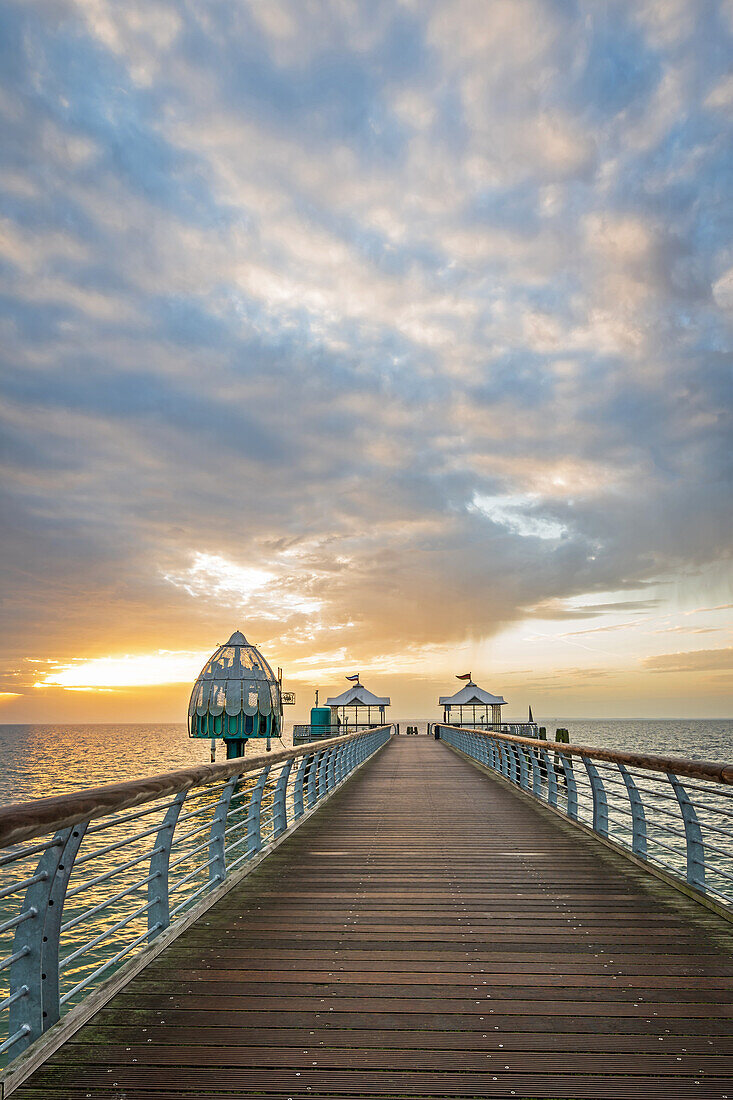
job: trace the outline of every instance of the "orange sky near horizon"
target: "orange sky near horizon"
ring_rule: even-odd
[[[505,716],[523,718],[530,704],[536,717],[725,717],[733,714],[730,648],[719,644],[731,634],[733,604],[666,607],[662,596],[646,593],[644,612],[628,613],[629,599],[612,601],[610,593],[589,612],[578,599],[552,611],[553,618],[532,617],[505,627],[482,641],[406,645],[403,649],[380,653],[366,644],[323,651],[261,638],[261,632],[247,635],[260,646],[273,667],[283,666],[285,687],[296,692],[297,704],[286,711],[286,719],[306,721],[316,687],[324,697],[344,689],[344,676],[356,670],[375,692],[392,696],[392,718],[437,717],[439,695],[451,691],[455,675],[470,668],[476,681],[508,699]],[[111,642],[109,654],[82,656],[69,660],[28,660],[15,678],[18,688],[0,694],[1,722],[184,722],[192,683],[212,651],[235,627],[247,629],[246,621],[234,615],[209,637],[209,647],[135,652]],[[670,651],[670,637],[679,648]]]

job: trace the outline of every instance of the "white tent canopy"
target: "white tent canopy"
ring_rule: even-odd
[[[476,685],[472,679],[464,685],[453,695],[439,697],[439,703],[443,708],[444,721],[448,724],[456,723],[460,725],[464,725],[464,710],[466,710],[468,720],[472,725],[487,726],[501,726],[501,707],[506,705],[506,700],[501,696],[496,695]]]
[[[390,705],[390,697],[378,697],[361,684],[357,682],[340,695],[326,700],[326,705],[333,707],[344,707],[365,706],[384,707]]]
[[[377,696],[357,681],[341,694],[326,700],[326,705],[331,708],[333,725],[352,726],[356,727],[363,726],[386,725],[385,710],[390,704],[390,698]],[[372,712],[376,709],[379,718],[375,724],[372,718]]]
[[[506,700],[501,696],[494,695],[478,686],[471,681],[460,689],[452,696],[439,697],[439,705],[446,706],[484,705],[497,706],[506,705]]]

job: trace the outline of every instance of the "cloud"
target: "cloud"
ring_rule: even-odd
[[[705,106],[715,109],[729,109],[733,104],[733,75],[728,75],[717,82],[711,90],[705,100]]]
[[[485,639],[526,616],[573,619],[648,610],[655,601],[632,598],[660,579],[693,577],[725,558],[730,542],[730,227],[725,199],[730,149],[724,6],[620,2],[609,16],[543,0],[321,6],[292,2],[193,5],[70,0],[62,6],[7,4],[2,26],[0,288],[4,663],[13,669],[42,636],[56,664],[169,651],[195,652],[241,617],[246,630],[294,663],[312,654],[393,655],[425,649]]]
[[[624,630],[635,627],[645,620],[637,619],[627,622],[610,624],[600,627],[589,628],[584,630],[574,631],[558,635],[562,638],[585,635],[611,631]]]
[[[192,562],[188,569],[178,574],[164,574],[164,579],[174,585],[181,587],[193,597],[219,601],[226,606],[262,618],[277,618],[285,614],[300,613],[310,616],[321,608],[321,601],[306,594],[307,583],[301,571],[292,576],[281,572],[279,577],[271,570],[242,565],[217,555],[194,552]],[[282,562],[292,551],[287,550],[279,556]]]
[[[726,603],[713,606],[696,608],[692,610],[684,612],[685,615],[699,614],[716,611],[721,611],[733,609],[733,603]]]
[[[567,534],[567,527],[553,519],[536,513],[535,507],[538,498],[532,495],[522,495],[488,496],[476,493],[468,507],[469,511],[476,511],[493,522],[522,537],[557,540]]]
[[[705,672],[721,670],[733,670],[733,646],[719,649],[674,653],[644,658],[641,665],[653,672]]]

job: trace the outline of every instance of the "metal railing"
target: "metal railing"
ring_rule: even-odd
[[[315,740],[324,740],[380,728],[380,722],[320,725],[304,724],[294,724],[292,733],[293,743],[311,742]],[[399,733],[399,726],[392,722],[392,728]]]
[[[538,724],[534,722],[514,722],[504,721],[495,723],[491,722],[473,721],[468,719],[464,721],[452,721],[448,723],[436,723],[440,725],[449,725],[454,728],[472,729],[487,732],[497,732],[520,736],[537,737],[539,728]]]
[[[689,894],[712,901],[718,909],[733,913],[733,765],[621,752],[513,736],[436,724],[435,728],[439,738],[572,821],[585,826],[646,864],[683,885]]]
[[[245,874],[250,861],[263,853],[390,739],[389,725],[264,757],[243,758],[74,793],[0,808],[0,981],[0,1007],[5,1025],[0,1047],[4,1063],[12,1060],[125,963],[133,964],[138,956],[174,923],[188,917],[187,924],[212,903],[211,893]]]

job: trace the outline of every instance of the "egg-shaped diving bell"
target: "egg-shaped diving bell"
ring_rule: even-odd
[[[220,646],[203,668],[194,685],[189,705],[188,718],[189,737],[212,739],[212,760],[216,739],[224,739],[228,759],[243,756],[247,740],[251,738],[266,739],[269,751],[271,738],[281,737],[282,721],[281,686],[268,662],[256,647],[249,644],[242,632],[236,631],[226,644]]]

